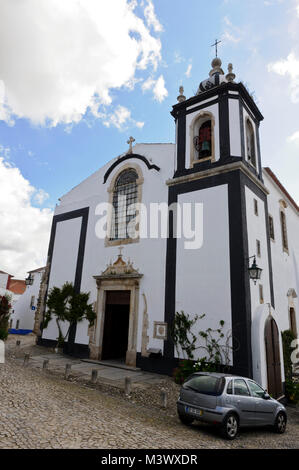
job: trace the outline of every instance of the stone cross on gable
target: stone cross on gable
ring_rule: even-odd
[[[127,153],[131,153],[133,152],[132,149],[132,145],[134,141],[135,143],[135,139],[131,136],[127,142],[129,145],[129,149]]]

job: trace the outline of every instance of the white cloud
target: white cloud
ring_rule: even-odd
[[[184,59],[181,55],[180,52],[176,51],[174,54],[174,63],[182,63],[180,62],[184,61]]]
[[[41,209],[33,206],[32,201],[36,198],[42,198],[45,193],[43,190],[36,190],[22,175],[19,169],[13,166],[2,157],[0,157],[0,212],[1,220],[0,243],[0,269],[10,273],[18,277],[24,277],[27,271],[41,266],[45,264],[50,232],[51,223],[53,214],[51,210],[47,208]]]
[[[144,15],[146,19],[148,26],[153,28],[155,32],[159,32],[163,31],[163,27],[155,15],[154,6],[151,0],[147,0],[147,5],[144,10]]]
[[[293,142],[297,143],[298,145],[299,143],[299,131],[297,131],[292,134],[292,135],[287,138],[287,141],[292,143]]]
[[[34,200],[38,205],[42,205],[49,197],[49,194],[45,191],[43,189],[39,189],[35,194],[34,196]]]
[[[187,68],[186,72],[185,73],[186,77],[187,77],[189,78],[191,74],[192,66],[192,64],[190,63]]]
[[[278,75],[285,76],[289,76],[289,87],[291,94],[291,98],[292,102],[297,103],[299,102],[299,59],[296,58],[295,53],[291,52],[286,59],[282,59],[276,62],[268,64],[268,71],[277,73]]]
[[[129,126],[133,125],[141,129],[144,125],[144,122],[136,121],[131,117],[131,113],[129,109],[123,106],[119,105],[113,113],[103,114],[102,117],[104,120],[103,122],[106,127],[114,126],[120,130],[125,130]]]
[[[102,1],[96,0],[49,0],[42,2],[38,0],[23,0],[19,3],[8,0],[1,0],[0,5],[0,103],[0,118],[11,125],[15,117],[29,118],[33,123],[54,126],[59,123],[68,124],[79,122],[88,109],[98,118],[99,106],[111,104],[110,90],[124,86],[133,89],[136,71],[152,67],[155,71],[161,59],[161,40],[152,34],[151,27],[156,32],[161,30],[151,0],[146,3],[143,11],[145,19],[140,17],[135,13],[136,1],[129,2],[125,0]]]
[[[154,97],[157,101],[161,102],[168,96],[168,92],[165,86],[165,81],[163,75],[160,75],[160,76],[156,82],[153,89],[154,95]]]
[[[8,147],[6,147],[0,144],[0,155],[3,155],[6,160],[10,159],[10,148]]]
[[[229,18],[230,17],[224,16],[223,20],[225,24],[225,30],[223,34],[222,35],[222,40],[224,43],[227,42],[237,43],[241,41],[242,37],[242,30],[238,27],[233,25]]]
[[[150,77],[142,84],[142,90],[145,91],[151,90],[153,91],[154,99],[159,102],[161,102],[168,96],[168,92],[165,86],[165,81],[163,75],[159,75],[161,76],[156,80]]]

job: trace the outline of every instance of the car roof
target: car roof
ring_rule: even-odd
[[[228,378],[241,379],[252,380],[247,377],[231,374],[227,373],[209,372],[195,372],[195,373],[191,375],[206,375],[219,378]]]

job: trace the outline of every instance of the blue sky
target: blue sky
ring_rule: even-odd
[[[214,52],[211,46],[216,37],[220,39],[219,53],[225,70],[229,62],[233,63],[237,81],[243,81],[252,93],[265,119],[261,126],[261,138],[263,165],[271,167],[298,203],[299,199],[298,171],[299,135],[298,102],[299,98],[299,0],[212,0],[208,2],[201,0],[136,0],[129,2],[122,0],[105,1],[93,0],[49,0],[42,4],[37,0],[10,1],[2,0],[0,4],[0,174],[0,212],[6,221],[0,232],[0,269],[9,271],[19,276],[45,262],[52,212],[59,197],[112,158],[127,150],[127,138],[132,134],[138,142],[174,142],[174,122],[169,113],[182,83],[187,97],[193,96],[201,80],[207,78]]]

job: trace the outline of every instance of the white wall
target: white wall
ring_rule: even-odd
[[[23,294],[19,296],[18,300],[14,306],[14,312],[10,317],[13,321],[12,328],[16,328],[17,321],[19,320],[19,329],[33,330],[36,310],[31,310],[31,299],[33,295],[35,297],[33,305],[37,307],[38,298],[42,273],[42,271],[32,273],[34,280],[32,285],[26,286],[26,290]]]
[[[299,214],[286,197],[264,170],[264,178],[265,184],[270,192],[268,199],[268,209],[269,213],[273,218],[274,223],[275,241],[271,241],[271,247],[273,270],[274,296],[275,298],[275,309],[280,319],[282,326],[282,330],[290,329],[289,316],[289,304],[287,294],[290,289],[294,289],[299,297],[299,224]],[[289,252],[287,253],[283,250],[281,224],[280,219],[280,206],[279,202],[282,198],[289,205],[285,210]],[[299,332],[299,305],[298,298],[293,299],[296,315],[297,329]]]
[[[8,278],[8,274],[4,273],[0,273],[0,288],[5,289],[6,289]]]
[[[54,287],[61,287],[66,282],[70,282],[74,283],[78,254],[79,240],[82,222],[82,217],[77,217],[77,218],[69,220],[58,222],[56,226],[56,234],[49,281],[48,293]],[[58,335],[58,331],[55,319],[53,318],[50,322],[47,329],[43,330],[42,338],[49,339],[57,339]],[[67,334],[68,322],[64,322],[61,326],[63,335]]]
[[[264,303],[271,303],[270,290],[269,268],[268,259],[268,250],[265,211],[265,205],[262,199],[256,196],[256,194],[247,187],[245,188],[246,206],[246,213],[248,232],[248,244],[249,256],[257,255],[257,246],[256,241],[259,240],[261,247],[261,257],[256,256],[256,261],[258,266],[263,269],[260,281],[257,281],[256,286],[253,281],[250,281],[251,299],[251,305],[252,317],[256,309],[260,304],[259,289],[259,285],[263,285],[263,291]],[[254,210],[254,199],[258,200],[258,215],[255,215]],[[248,260],[250,266],[252,263],[253,259]]]
[[[219,320],[225,320],[225,332],[231,329],[231,293],[230,270],[229,225],[228,200],[228,185],[223,185],[179,195],[179,203],[194,202],[203,204],[203,246],[196,250],[185,250],[183,238],[177,241],[176,311],[183,311],[191,316],[205,314],[206,316],[203,320],[199,320],[194,329],[194,334],[198,334],[198,330],[214,329],[219,327]],[[204,357],[205,353],[201,350],[197,352],[196,358]]]
[[[230,142],[230,148],[232,156],[237,156],[241,157],[241,138],[240,119],[240,115],[239,100],[230,98],[228,101],[229,103],[229,120]]]

